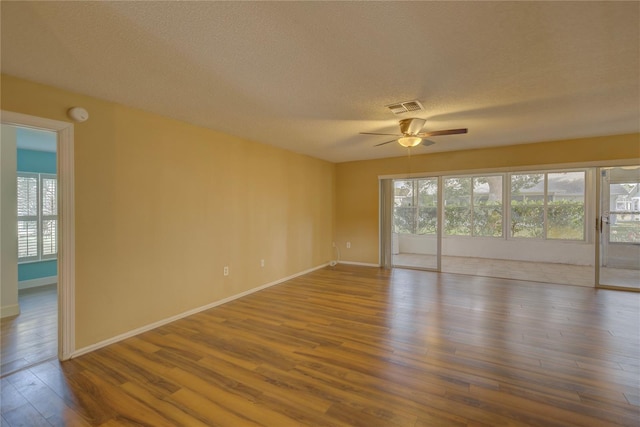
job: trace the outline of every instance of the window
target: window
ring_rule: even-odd
[[[436,234],[437,230],[437,178],[428,178],[426,179],[404,180],[398,180],[394,181],[394,232],[408,234]]]
[[[444,180],[444,202],[445,210],[444,233],[447,235],[461,235],[470,236],[472,219],[471,210],[471,178],[448,178]]]
[[[511,174],[510,208],[511,220],[510,233],[512,237],[571,240],[585,240],[585,171],[580,171],[566,172]]]
[[[18,238],[18,262],[52,259],[57,258],[57,179],[55,175],[32,173],[25,173],[19,172],[17,176]]]
[[[640,181],[634,181],[628,179],[621,182],[614,182],[610,183],[609,195],[610,199],[609,206],[610,213],[609,222],[609,243],[616,243],[640,244]]]
[[[455,236],[585,241],[586,237],[586,182],[587,172],[583,170],[545,171],[443,177],[444,221],[443,233],[446,237]],[[409,234],[437,234],[437,218],[438,178],[433,178],[394,180],[394,232]],[[640,200],[633,192],[634,203]],[[635,184],[627,184],[629,188],[636,189]],[[621,207],[626,202],[620,198]],[[627,204],[633,203],[630,198]],[[506,182],[509,188],[505,190]]]
[[[502,194],[503,178],[500,174],[495,176],[455,177],[444,179],[445,226],[444,230],[446,235],[501,237],[503,233]]]
[[[486,176],[482,177],[473,177],[473,236],[503,237],[503,176]]]

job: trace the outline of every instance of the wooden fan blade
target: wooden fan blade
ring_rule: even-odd
[[[392,142],[396,142],[397,140],[398,139],[394,139],[392,140],[391,140],[381,143],[375,145],[376,147],[379,146],[387,144]]]
[[[422,133],[417,134],[417,136],[422,137],[436,136],[447,135],[461,134],[465,134],[469,131],[468,130],[467,128],[462,128],[458,129],[454,129],[435,131],[428,132]]]
[[[394,136],[400,137],[402,136],[401,134],[397,134],[379,133],[374,133],[364,132],[360,132],[360,134],[369,135],[377,135]]]

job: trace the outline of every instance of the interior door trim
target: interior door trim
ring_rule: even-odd
[[[75,227],[74,176],[74,125],[71,123],[2,110],[0,114],[2,124],[40,129],[57,132],[57,168],[59,197],[58,202],[59,236],[58,261],[58,360],[68,360],[75,350]]]

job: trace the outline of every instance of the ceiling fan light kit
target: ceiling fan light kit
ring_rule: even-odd
[[[422,142],[422,138],[415,136],[405,136],[398,139],[398,143],[404,147],[414,147],[418,145]]]

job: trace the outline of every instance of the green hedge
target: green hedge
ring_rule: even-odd
[[[445,220],[444,231],[446,235],[470,235],[479,236],[502,237],[502,206],[500,202],[487,202],[482,204],[475,205],[472,214],[470,206],[450,205],[445,207]],[[547,204],[547,238],[554,239],[567,239],[582,240],[584,236],[584,204],[571,201],[554,201]],[[540,238],[544,237],[544,206],[542,200],[531,200],[527,201],[511,201],[511,236],[518,237]],[[394,207],[394,225],[396,233],[421,234],[435,234],[437,221],[435,207],[419,208],[411,207]],[[634,229],[639,235],[640,230]]]

